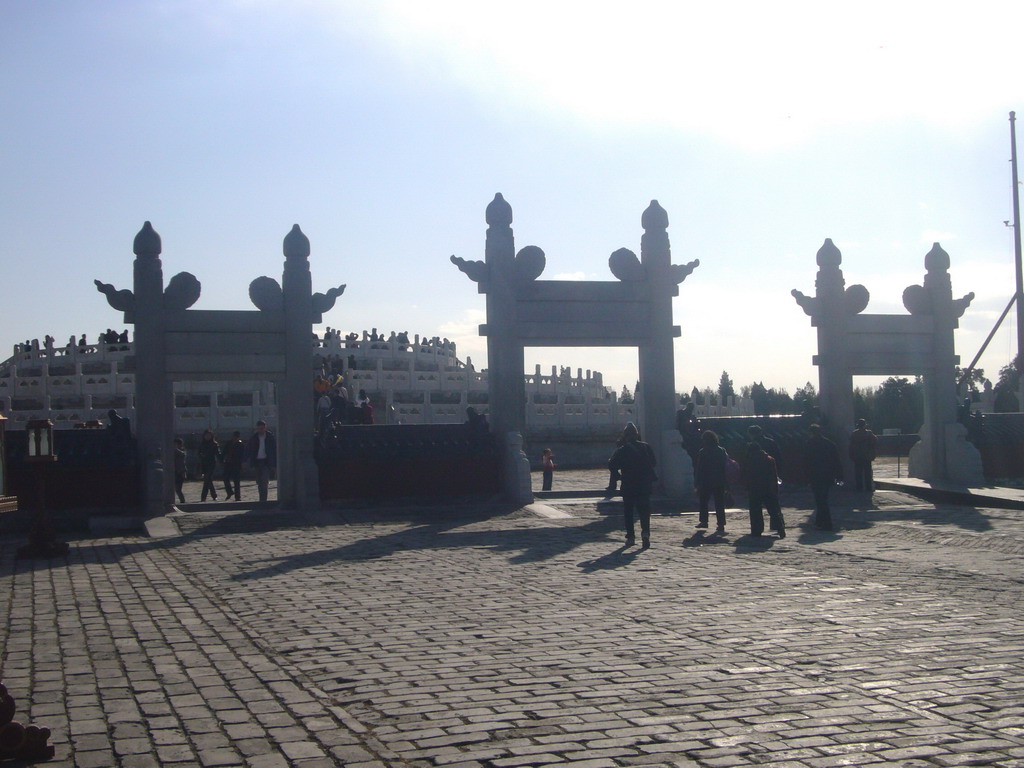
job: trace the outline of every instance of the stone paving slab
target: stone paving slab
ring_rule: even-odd
[[[182,515],[179,535],[154,540],[127,536],[76,541],[66,561],[14,561],[15,540],[0,541],[0,674],[19,705],[18,718],[50,727],[60,766],[444,766],[489,768],[552,765],[599,766],[1024,766],[1024,512],[930,505],[902,493],[836,494],[834,534],[808,527],[808,494],[795,488],[783,494],[790,537],[751,538],[741,510],[730,510],[725,537],[694,530],[692,510],[665,509],[652,520],[654,546],[648,551],[621,546],[619,502],[597,499],[541,505],[559,514],[466,503],[425,507],[353,507],[307,516],[274,512],[199,512]]]

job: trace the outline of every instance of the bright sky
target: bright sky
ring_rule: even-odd
[[[513,207],[517,248],[537,244],[548,254],[544,278],[613,280],[606,259],[621,246],[639,253],[641,213],[654,198],[668,211],[675,264],[701,259],[675,301],[677,390],[716,385],[724,369],[738,387],[756,380],[791,391],[809,380],[816,383],[814,329],[788,292],[814,293],[816,250],[828,236],[841,248],[847,284],[863,283],[873,295],[868,313],[903,313],[902,289],[923,279],[923,257],[936,239],[951,254],[954,294],[977,293],[956,337],[963,364],[970,362],[1014,291],[1008,112],[1024,107],[1018,46],[1024,5],[1004,2],[805,3],[545,2],[281,0],[0,0],[0,263],[3,267],[2,357],[16,341],[52,334],[60,341],[124,324],[91,284],[94,278],[131,288],[133,236],[147,219],[163,237],[165,281],[180,270],[194,273],[204,285],[197,309],[249,309],[248,282],[261,275],[281,278],[281,239],[298,222],[311,241],[314,290],[349,285],[323,324],[349,331],[376,328],[448,337],[479,367],[486,367],[485,340],[476,335],[485,300],[447,258],[483,259],[485,205],[500,191]],[[599,370],[615,388],[636,383],[635,350],[529,350],[527,363]],[[1016,342],[1012,313],[980,364],[991,378],[1013,358]]]

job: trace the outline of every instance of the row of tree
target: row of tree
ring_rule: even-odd
[[[897,429],[906,435],[919,430],[924,418],[923,385],[920,378],[890,377],[876,387],[858,387],[854,389],[854,417],[866,419],[874,430]],[[957,368],[956,375],[962,396],[977,401],[983,390],[993,389],[995,395],[993,410],[997,412],[1020,412],[1018,393],[1024,361],[1019,358],[1001,369],[994,385],[979,368],[967,372]],[[739,396],[752,399],[756,414],[799,414],[811,411],[820,404],[816,387],[810,381],[790,395],[785,388],[767,388],[760,381],[739,388]],[[692,401],[697,405],[717,405],[727,403],[729,398],[738,395],[730,375],[724,370],[717,388],[705,387],[681,396],[680,403],[684,405]]]

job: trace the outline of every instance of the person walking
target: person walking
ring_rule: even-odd
[[[725,449],[721,447],[717,434],[710,429],[702,433],[701,442],[702,446],[698,454],[697,469],[695,481],[698,489],[699,513],[698,528],[708,528],[709,502],[713,497],[715,505],[717,529],[715,533],[724,533],[726,522],[725,512],[726,466],[729,456]]]
[[[851,433],[848,446],[849,456],[853,463],[854,481],[854,489],[859,492],[864,491],[873,492],[873,478],[872,463],[876,456],[876,449],[877,439],[874,433],[866,427],[866,419],[857,419],[856,424],[856,429]]]
[[[650,548],[650,517],[651,507],[650,500],[653,483],[657,478],[655,472],[656,460],[652,449],[649,444],[641,441],[639,430],[631,421],[624,428],[619,446],[615,451],[609,461],[609,468],[614,471],[618,471],[621,477],[621,491],[623,500],[624,522],[627,547],[636,544],[634,518],[639,516],[643,549]]]
[[[222,446],[221,455],[224,468],[223,482],[227,500],[234,496],[236,501],[240,501],[240,484],[242,464],[244,459],[245,447],[244,443],[240,437],[240,431],[234,431],[232,437]]]
[[[174,448],[174,479],[176,495],[179,503],[185,503],[185,499],[183,493],[183,483],[187,479],[186,454],[184,447],[184,442],[182,438],[174,438],[173,442]]]
[[[200,470],[203,480],[201,495],[201,501],[205,502],[209,493],[212,498],[216,502],[217,496],[213,478],[219,454],[219,447],[212,429],[207,429],[203,434],[198,450]]]
[[[838,450],[835,443],[823,436],[820,425],[812,424],[809,428],[810,436],[804,447],[804,457],[807,474],[814,498],[815,510],[815,524],[819,529],[832,531],[833,526],[829,502],[829,494],[833,485],[842,480],[843,472]]]
[[[552,490],[553,474],[556,466],[554,460],[554,454],[550,448],[544,448],[542,456],[542,468],[543,480],[542,491],[548,491]]]
[[[748,501],[751,531],[752,536],[762,536],[764,529],[763,509],[767,509],[771,527],[781,539],[786,537],[785,526],[778,495],[778,477],[775,459],[757,442],[750,442],[747,447],[747,454],[744,469],[744,478],[748,493]]]
[[[747,430],[748,438],[749,442],[756,444],[773,458],[777,469],[780,459],[780,454],[777,442],[772,438],[764,434],[760,425],[750,425]]]
[[[268,431],[266,422],[261,419],[256,422],[256,431],[250,438],[246,447],[246,462],[255,469],[259,500],[264,503],[268,498],[269,481],[272,469],[276,467],[277,456],[275,435]]]

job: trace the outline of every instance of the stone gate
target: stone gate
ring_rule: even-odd
[[[161,258],[162,240],[148,220],[134,239],[134,290],[120,290],[96,280],[97,289],[105,294],[111,307],[124,313],[124,322],[135,325],[136,373],[136,432],[140,463],[145,468],[144,503],[147,516],[162,515],[173,500],[172,442],[173,436],[172,385],[175,380],[268,380],[278,386],[278,502],[287,508],[312,508],[319,504],[317,470],[313,455],[314,414],[312,405],[310,341],[313,323],[319,323],[323,312],[330,311],[345,285],[313,295],[309,265],[310,243],[297,224],[284,239],[283,251],[285,259],[282,283],[265,276],[251,281],[249,295],[257,310],[190,310],[202,292],[200,282],[188,272],[177,273],[164,288]]]
[[[818,351],[813,363],[818,366],[823,429],[839,444],[844,462],[848,462],[845,446],[853,424],[853,375],[919,375],[923,378],[925,414],[920,441],[910,452],[909,474],[928,481],[948,481],[977,485],[984,481],[979,453],[966,440],[966,428],[958,422],[955,368],[960,359],[954,352],[953,332],[975,294],[953,299],[949,273],[950,257],[936,242],[925,258],[926,273],[922,285],[911,285],[903,291],[903,302],[910,315],[861,315],[869,302],[869,291],[862,285],[845,286],[840,251],[829,238],[817,252],[818,271],[813,298],[794,289],[791,293],[817,329]]]

